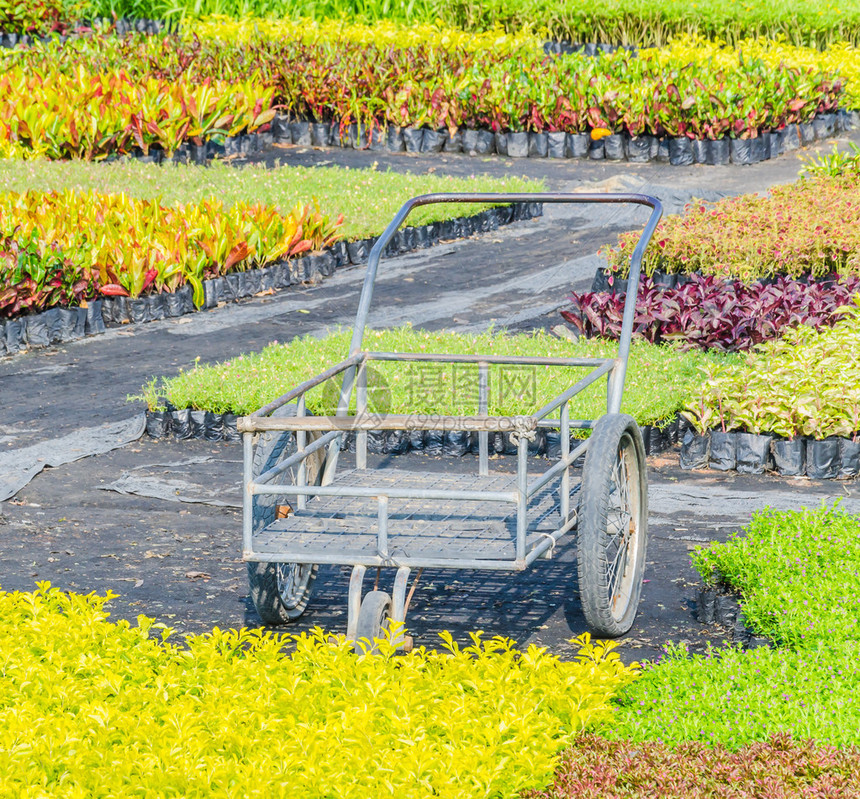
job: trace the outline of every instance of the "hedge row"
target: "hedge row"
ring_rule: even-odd
[[[782,275],[797,278],[803,275],[821,277],[833,274],[860,275],[860,206],[855,199],[860,189],[860,174],[847,172],[841,175],[813,175],[797,183],[774,187],[766,197],[750,194],[710,203],[697,203],[687,207],[686,214],[669,216],[662,220],[643,259],[643,270],[649,275],[658,272],[688,275],[697,272],[725,279],[736,278],[745,282]],[[619,277],[625,277],[637,234],[621,234],[617,245],[604,248],[610,270]]]

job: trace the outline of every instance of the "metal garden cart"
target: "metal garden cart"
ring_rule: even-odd
[[[586,622],[597,637],[617,637],[631,628],[639,602],[647,538],[647,487],[643,438],[633,417],[620,413],[642,255],[663,212],[659,200],[640,194],[454,194],[421,195],[406,202],[371,250],[347,358],[238,422],[244,443],[243,557],[248,564],[251,597],[264,623],[277,626],[297,618],[305,611],[320,563],[352,566],[348,595],[347,637],[355,642],[381,637],[390,620],[404,622],[414,586],[407,592],[412,569],[526,570],[537,558],[549,558],[565,534],[576,531],[579,590]],[[381,254],[414,208],[444,202],[469,203],[634,203],[653,209],[632,257],[617,358],[506,357],[363,351],[362,342]],[[368,407],[368,370],[371,363],[382,362],[465,364],[478,373],[478,414],[470,416],[371,413]],[[478,440],[477,470],[465,471],[466,459],[442,474],[368,465],[367,444],[369,431],[465,431]],[[553,400],[528,415],[488,416],[489,369],[500,366],[583,367],[591,370]],[[569,404],[578,392],[607,377],[607,413],[596,420],[570,419]],[[529,442],[540,428],[556,429],[560,435],[560,455],[541,473],[529,474]],[[489,435],[505,432],[516,445],[516,474],[489,470]],[[306,406],[306,392],[340,376],[336,415],[314,417]],[[343,435],[355,432],[355,468],[337,470]],[[361,596],[366,568],[377,568],[375,589]],[[392,594],[379,590],[382,570],[395,570]],[[571,440],[571,430],[590,430],[588,438]],[[575,478],[574,462],[585,456],[580,480]],[[408,649],[412,640],[401,632],[399,644]]]

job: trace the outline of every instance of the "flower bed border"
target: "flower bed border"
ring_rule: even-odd
[[[156,440],[169,438],[176,440],[238,441],[242,437],[238,431],[236,414],[170,407],[160,411],[146,410],[146,434]],[[478,454],[478,438],[476,433],[420,431],[368,431],[368,451],[373,454],[401,455],[413,451],[429,454],[458,457],[469,453]],[[666,424],[640,425],[647,456],[658,455],[674,446],[689,427],[687,421],[678,413]],[[529,442],[529,455],[560,457],[560,434],[539,428],[533,441]],[[516,455],[518,446],[509,433],[491,433],[489,443],[490,453]],[[349,432],[344,438],[342,450],[355,452],[355,435]],[[572,446],[576,445],[577,439],[571,438]],[[581,465],[582,457],[575,465]]]
[[[54,307],[35,314],[0,320],[0,356],[17,354],[22,351],[78,340],[82,337],[104,333],[106,328],[177,317],[197,311],[191,299],[191,289],[187,284],[174,293],[150,294],[134,299],[126,297],[104,297],[88,302],[86,307]],[[341,240],[325,250],[260,268],[236,272],[204,281],[205,302],[200,310],[210,309],[226,302],[233,302],[268,290],[277,291],[296,284],[316,281],[329,276],[339,267],[365,264],[378,236],[349,242]],[[511,204],[488,209],[477,214],[400,229],[382,254],[387,258],[434,246],[444,240],[453,240],[491,231],[509,223],[541,217],[543,213],[542,202]]]
[[[666,163],[674,166],[707,165],[748,165],[775,158],[818,141],[828,140],[838,133],[860,128],[860,111],[841,111],[817,115],[811,122],[790,125],[779,132],[762,132],[758,139],[695,140],[684,137],[631,136],[626,133],[616,133],[593,142],[589,133],[539,132],[497,132],[484,128],[461,128],[452,136],[447,129],[397,127],[381,123],[371,128],[356,123],[318,122],[295,118],[287,114],[278,114],[258,131],[227,137],[221,142],[210,139],[199,145],[186,142],[178,146],[170,161],[174,163],[204,165],[212,159],[248,157],[273,144],[321,148],[338,148],[376,152],[422,154],[463,154],[473,157],[497,156],[558,160],[605,160],[635,163]],[[154,163],[168,160],[158,147],[150,147],[149,156],[136,152],[126,155],[112,155],[103,160],[110,162],[128,158]]]
[[[689,427],[681,438],[680,467],[684,470],[707,468],[723,471],[735,471],[742,474],[762,474],[769,471],[785,476],[804,476],[814,479],[852,479],[860,476],[860,441],[845,437],[831,436],[821,440],[806,435],[787,440],[770,433],[756,434],[740,431],[710,430],[702,435]]]
[[[119,17],[115,20],[106,18],[93,20],[82,20],[69,25],[68,32],[63,34],[53,33],[42,36],[0,29],[0,48],[10,49],[20,45],[30,47],[37,43],[46,44],[57,38],[62,45],[70,38],[86,35],[98,25],[103,33],[111,33],[124,37],[127,33],[134,32],[148,36],[156,36],[165,33],[177,33],[179,29],[179,22],[156,19]]]
[[[860,112],[841,110],[831,113],[819,114],[811,122],[788,125],[782,131],[764,132],[756,139],[695,140],[684,137],[631,136],[626,133],[617,133],[594,141],[588,132],[574,134],[561,132],[494,132],[486,128],[471,129],[461,128],[452,136],[447,129],[419,128],[379,125],[372,128],[357,124],[341,125],[335,122],[314,122],[283,114],[275,115],[268,133],[252,133],[227,138],[224,145],[225,155],[246,155],[258,151],[267,143],[322,147],[338,147],[373,151],[420,153],[464,153],[471,156],[501,155],[514,158],[580,159],[626,161],[641,163],[653,161],[679,166],[736,164],[744,165],[770,159],[840,133],[860,127]],[[190,152],[183,157],[199,161],[205,151],[216,156],[219,145]]]
[[[759,635],[747,625],[740,603],[740,593],[726,586],[719,580],[714,586],[702,586],[696,594],[696,620],[701,624],[708,626],[719,626],[729,631],[730,640],[734,643],[739,644],[746,650],[764,647],[775,648],[775,644],[767,637]]]

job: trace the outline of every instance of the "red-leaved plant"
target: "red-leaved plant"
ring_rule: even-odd
[[[633,334],[654,343],[678,342],[683,349],[699,348],[726,351],[744,351],[761,342],[777,338],[785,329],[803,324],[817,329],[832,326],[843,314],[837,309],[847,304],[860,289],[860,278],[850,277],[807,284],[781,276],[771,285],[756,283],[747,285],[739,281],[723,281],[714,277],[693,274],[685,285],[670,289],[657,288],[649,278],[643,277],[638,291]],[[582,334],[588,337],[619,338],[626,295],[597,292],[573,293],[570,297],[571,305],[560,314]]]

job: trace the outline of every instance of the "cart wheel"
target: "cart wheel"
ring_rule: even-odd
[[[307,606],[318,570],[317,564],[248,562],[248,573],[250,594],[260,618],[268,626],[282,625],[299,618]],[[266,431],[261,434],[253,456],[253,475],[258,476],[297,451],[293,432]],[[277,519],[287,516],[295,505],[297,498],[268,495],[254,495],[253,500],[253,528],[256,533]],[[306,476],[308,484],[317,484],[321,476],[325,458],[323,451],[317,451],[306,460],[307,468]],[[273,417],[295,416],[296,406],[292,404],[281,407],[273,413]],[[317,434],[308,433],[308,440],[313,441]]]
[[[594,634],[601,637],[614,638],[629,631],[636,616],[641,591],[647,540],[647,480],[643,439],[635,420],[626,414],[607,414],[597,421],[589,442],[580,492],[578,534],[578,574],[583,612]]]
[[[374,653],[378,650],[374,639],[382,638],[386,635],[391,612],[391,599],[388,593],[374,590],[367,594],[361,604],[357,621],[355,645],[357,651],[361,651],[365,653]]]

